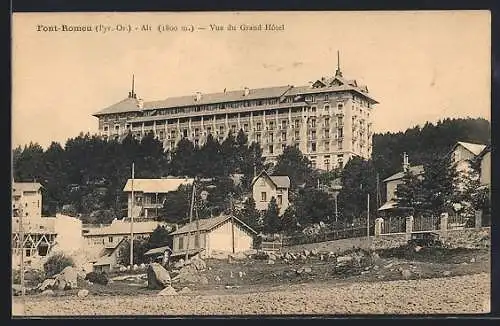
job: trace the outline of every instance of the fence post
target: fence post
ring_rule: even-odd
[[[406,239],[409,240],[411,239],[411,235],[413,231],[413,223],[414,219],[413,216],[407,216],[406,219]]]
[[[375,219],[375,227],[374,232],[375,237],[380,236],[380,235],[382,232],[383,220],[384,222],[383,218],[379,217],[380,218]]]
[[[482,219],[483,211],[481,210],[476,210],[475,213],[475,228],[481,228],[482,226]]]
[[[444,212],[446,213],[442,213],[440,217],[440,229],[442,232],[446,232],[448,229],[448,213]]]

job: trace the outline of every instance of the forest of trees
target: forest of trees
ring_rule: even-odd
[[[276,175],[289,175],[292,189],[290,195],[292,204],[277,225],[272,207],[261,215],[255,209],[255,203],[250,200],[244,203],[239,216],[251,225],[262,230],[273,231],[282,228],[289,229],[321,221],[332,221],[335,208],[330,195],[317,188],[317,183],[326,184],[336,178],[341,177],[343,188],[338,198],[339,219],[350,221],[366,212],[366,194],[371,193],[370,209],[376,214],[377,203],[385,200],[385,190],[381,181],[390,175],[401,170],[403,151],[408,153],[411,165],[428,164],[438,155],[444,156],[457,141],[490,144],[490,123],[483,119],[447,119],[434,124],[428,123],[422,127],[411,128],[404,132],[373,135],[373,153],[371,161],[358,158],[350,159],[343,171],[318,172],[312,168],[308,159],[295,147],[287,147],[273,168],[265,165],[260,144],[249,142],[243,131],[231,134],[221,143],[209,136],[206,143],[200,147],[185,139],[181,140],[175,150],[164,152],[161,143],[150,134],[138,141],[128,134],[122,141],[105,141],[95,136],[81,134],[77,137],[69,139],[64,145],[54,142],[45,150],[38,144],[34,143],[13,149],[13,176],[16,181],[37,181],[43,185],[43,214],[47,216],[60,212],[80,217],[86,223],[106,223],[117,217],[123,217],[125,201],[122,190],[131,173],[131,164],[135,162],[135,178],[156,178],[168,176],[182,176],[212,178],[215,186],[211,191],[207,202],[200,203],[199,212],[202,219],[212,213],[229,209],[229,193],[233,194],[236,201],[242,201],[243,195],[248,192],[254,173],[266,168]],[[163,215],[167,221],[182,222],[186,217],[189,206],[190,187],[182,187],[179,191],[170,193]],[[233,173],[243,173],[242,185],[236,188],[230,178]],[[377,197],[377,174],[379,181],[380,196]]]

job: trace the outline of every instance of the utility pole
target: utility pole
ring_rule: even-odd
[[[367,197],[367,238],[369,241],[370,233],[370,195],[368,192]]]
[[[335,197],[335,221],[337,224],[338,220],[338,207],[337,200],[338,194],[339,193],[335,194],[334,199]]]
[[[234,194],[230,193],[230,205],[231,223],[232,242],[232,252],[234,255],[235,251],[235,247],[234,228],[234,220],[233,201],[233,195]]]
[[[377,172],[376,177],[376,199],[377,207],[380,207],[380,199],[379,182],[379,175]]]
[[[193,213],[193,209],[195,197],[195,180],[193,181],[192,190],[192,194],[190,208],[189,222],[188,226],[189,225],[192,223]],[[188,236],[186,248],[185,261],[187,261],[189,257],[189,249],[191,237],[191,231],[188,231]]]
[[[19,217],[19,227],[20,247],[21,254],[20,261],[21,269],[20,273],[21,291],[23,302],[24,304],[25,288],[25,282],[24,277],[25,279],[24,270],[24,253],[25,255],[24,248],[24,235],[23,216],[23,212],[22,208],[18,211],[20,212]]]
[[[132,196],[131,212],[130,235],[131,235],[130,242],[130,267],[132,270],[133,262],[133,242],[134,236],[133,232],[134,214],[134,206],[135,202],[134,189],[134,173],[135,167],[133,162],[132,164],[132,169],[131,190],[131,198]]]

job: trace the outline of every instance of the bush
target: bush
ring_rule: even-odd
[[[58,274],[65,268],[68,266],[70,266],[74,267],[75,265],[73,260],[71,257],[67,256],[62,253],[58,253],[49,257],[47,261],[44,264],[44,270],[47,277],[51,277]]]
[[[85,280],[87,280],[93,283],[104,285],[107,285],[109,281],[105,273],[104,273],[91,272],[86,275]]]

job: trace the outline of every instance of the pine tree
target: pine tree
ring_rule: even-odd
[[[172,249],[172,237],[167,229],[163,226],[159,225],[151,234],[148,239],[145,245],[147,250],[155,248],[163,247],[164,246],[168,246]]]
[[[423,192],[422,181],[420,177],[409,170],[404,173],[401,184],[397,185],[396,192],[395,191],[396,197],[397,207],[404,209],[410,209],[414,211],[418,211],[422,209],[424,204],[423,201]]]
[[[273,234],[278,233],[281,229],[281,223],[279,215],[279,209],[275,198],[273,197],[272,197],[268,205],[268,207],[265,213],[264,218],[264,231],[269,234]]]
[[[243,209],[238,212],[238,217],[245,223],[251,227],[255,230],[261,230],[263,226],[260,213],[256,208],[255,200],[250,196],[244,203]]]
[[[287,146],[284,150],[282,154],[278,156],[273,175],[285,175],[289,176],[291,183],[291,189],[295,190],[299,185],[306,184],[306,186],[315,186],[317,181],[317,175],[311,166],[311,162],[303,155],[299,149],[293,146]]]
[[[187,176],[194,177],[197,173],[194,167],[196,163],[195,158],[195,151],[194,146],[192,142],[186,138],[184,138],[179,141],[175,150],[171,154],[170,169],[174,175],[179,176]]]
[[[455,191],[455,181],[457,178],[457,171],[452,165],[448,156],[437,156],[431,161],[424,165],[424,171],[422,183],[423,199],[423,207],[439,214],[443,212],[448,208],[451,207]]]

